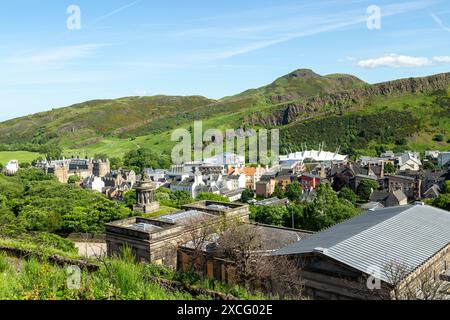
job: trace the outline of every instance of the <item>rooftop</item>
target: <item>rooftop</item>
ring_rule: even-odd
[[[276,255],[321,254],[365,273],[371,268],[376,267],[381,270],[380,279],[389,283],[389,275],[384,271],[389,263],[399,261],[407,267],[410,272],[414,271],[430,259],[437,253],[450,244],[450,212],[423,205],[410,205],[370,211],[284,248],[276,252]]]

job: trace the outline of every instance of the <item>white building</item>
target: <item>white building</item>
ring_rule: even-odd
[[[227,189],[229,191],[234,191],[240,189],[245,189],[246,185],[247,179],[245,174],[237,174],[235,175],[231,175],[224,177],[222,181],[220,182],[222,187],[223,188]]]
[[[82,184],[83,188],[96,191],[100,193],[103,192],[103,191],[105,187],[105,183],[102,179],[102,178],[94,176],[91,176],[84,179]]]
[[[416,153],[409,152],[405,152],[405,153],[399,156],[397,162],[398,160],[398,166],[400,171],[419,171],[421,166],[422,166],[422,163],[420,159],[420,155]]]
[[[5,174],[8,175],[12,175],[16,174],[19,169],[19,161],[15,160],[11,160],[6,164],[5,169]]]
[[[179,191],[183,191],[187,192],[194,200],[196,198],[198,194],[197,193],[198,187],[205,186],[205,184],[203,180],[203,176],[197,172],[193,177],[191,177],[171,183],[170,188],[170,190],[174,192]]]
[[[312,162],[316,163],[327,162],[333,162],[337,163],[342,162],[348,162],[348,155],[343,155],[336,153],[329,152],[323,151],[309,150],[311,151],[307,151],[292,153],[286,156],[280,156],[280,162],[283,162],[291,160],[306,162]]]
[[[240,167],[245,165],[245,156],[238,155],[233,153],[222,153],[210,158],[204,159],[203,163],[208,165],[223,166],[231,166]]]

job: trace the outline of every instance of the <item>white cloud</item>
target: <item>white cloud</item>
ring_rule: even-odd
[[[9,63],[16,63],[21,64],[25,63],[46,64],[60,62],[64,62],[76,59],[85,58],[91,56],[96,52],[98,48],[105,46],[104,44],[85,44],[81,45],[68,46],[56,47],[49,50],[38,52],[33,52],[24,54],[20,54],[7,59],[2,62]]]
[[[450,56],[436,56],[438,57],[434,57],[433,60],[437,61],[435,62],[446,63],[450,63]]]
[[[432,64],[432,60],[428,58],[424,57],[417,57],[402,55],[393,54],[387,55],[382,57],[364,60],[359,61],[357,66],[364,68],[372,68],[370,69],[381,67],[396,67],[394,68],[403,67],[418,67],[427,66]]]

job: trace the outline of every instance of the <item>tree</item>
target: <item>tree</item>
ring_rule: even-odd
[[[31,167],[31,164],[28,162],[21,162],[20,164],[20,168],[23,169],[27,169]]]
[[[255,195],[253,191],[248,189],[245,189],[242,194],[241,201],[243,203],[247,203],[251,200],[254,199]]]
[[[283,206],[252,206],[251,209],[251,213],[250,215],[251,219],[259,223],[264,224],[278,226],[283,226],[284,221],[287,214],[287,209]]]
[[[444,182],[443,187],[443,193],[448,194],[450,194],[450,180],[448,180]]]
[[[450,193],[444,193],[446,194],[442,194],[433,201],[433,206],[449,211],[450,211]]]
[[[357,190],[357,195],[362,199],[367,202],[370,198],[370,197],[375,190],[379,189],[380,185],[377,181],[368,179],[363,179],[360,183]]]
[[[274,191],[275,192],[271,195],[274,197],[278,197],[277,198],[281,199],[285,198],[285,194],[284,193],[278,184],[277,186],[276,184]]]
[[[219,195],[212,193],[199,193],[197,197],[197,200],[200,201],[207,200],[211,201],[224,202],[229,202],[229,200],[227,197],[220,195]]]
[[[396,173],[396,169],[394,165],[390,162],[389,162],[385,164],[384,169],[385,174],[394,174]]]
[[[130,190],[123,194],[123,197],[124,205],[130,209],[134,209],[133,208],[137,201],[136,195],[136,191],[134,190]]]
[[[170,158],[167,155],[158,153],[151,149],[143,148],[139,148],[141,149],[133,150],[125,154],[124,158],[124,162],[125,166],[138,169],[138,171],[142,171],[145,168],[169,168],[171,164]]]
[[[117,170],[123,167],[124,165],[124,163],[122,159],[118,157],[113,157],[109,159],[110,161],[110,166],[112,170]]]
[[[170,196],[172,198],[171,199],[176,206],[180,208],[181,206],[192,203],[194,201],[189,193],[185,191],[179,191],[181,190],[173,192]]]
[[[339,198],[344,199],[348,201],[354,205],[355,204],[356,204],[357,199],[357,195],[351,189],[347,187],[344,187],[339,193]]]
[[[438,142],[443,142],[444,140],[444,136],[442,134],[438,134],[433,137],[433,141]]]
[[[67,184],[75,184],[79,183],[81,179],[80,178],[78,175],[74,175],[69,177],[67,182],[69,183]]]
[[[319,231],[349,219],[357,215],[359,211],[351,204],[346,200],[340,199],[334,190],[328,184],[321,184],[316,190],[317,195],[313,202],[307,205],[304,210],[301,223],[302,229],[314,231]]]
[[[302,299],[304,284],[301,278],[300,269],[294,261],[285,256],[281,256],[273,257],[266,254],[268,246],[264,243],[272,243],[271,239],[263,239],[256,226],[245,224],[233,223],[221,234],[217,244],[216,255],[223,259],[231,262],[235,268],[235,281],[250,291],[261,290],[265,293],[293,299]]]
[[[299,182],[295,182],[291,184],[290,184],[286,187],[285,196],[291,201],[299,201],[300,198],[303,192],[302,187]]]
[[[423,169],[426,170],[436,170],[436,166],[433,162],[429,161],[425,161],[427,162],[424,162]]]

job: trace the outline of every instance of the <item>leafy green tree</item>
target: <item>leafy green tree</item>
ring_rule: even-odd
[[[112,170],[117,170],[123,167],[124,167],[124,162],[121,158],[117,157],[113,157],[109,159],[110,161],[110,166]]]
[[[242,194],[241,201],[243,203],[247,203],[251,200],[254,199],[255,195],[253,191],[248,189],[245,189]]]
[[[450,211],[450,193],[444,193],[446,194],[442,194],[437,198],[433,201],[433,206],[440,208],[444,210]]]
[[[28,162],[21,162],[19,166],[20,166],[21,169],[27,169],[31,167],[31,164]]]
[[[138,168],[139,172],[146,168],[169,168],[171,164],[170,159],[168,155],[158,153],[151,149],[143,148],[131,151],[124,155],[124,162],[125,166],[132,168]]]
[[[180,191],[176,191],[171,194],[171,199],[176,206],[179,207],[194,202],[194,201],[191,196],[188,192],[179,190]]]
[[[444,140],[444,136],[442,134],[438,134],[433,137],[433,141],[438,142],[443,142]]]
[[[197,200],[200,201],[207,200],[211,201],[224,202],[229,202],[228,198],[224,196],[212,193],[199,193],[198,197],[197,195]]]
[[[436,166],[433,162],[429,161],[425,161],[427,162],[424,162],[423,169],[428,170],[436,170]]]
[[[285,198],[285,194],[284,193],[280,187],[279,185],[276,185],[274,190],[274,194],[273,192],[272,197],[276,197],[280,199],[284,199]]]
[[[287,208],[284,206],[252,206],[251,211],[250,218],[258,223],[276,226],[283,226],[287,212]]]
[[[357,190],[357,195],[362,199],[367,202],[370,198],[370,197],[375,190],[379,189],[380,185],[377,181],[368,179],[363,179],[360,183]]]
[[[394,165],[390,162],[389,162],[385,164],[384,169],[385,174],[394,174],[396,173],[396,169]]]
[[[444,182],[443,187],[443,193],[450,194],[450,180],[448,180]]]
[[[302,187],[299,182],[295,182],[291,184],[290,184],[287,186],[286,187],[285,196],[291,201],[298,201],[300,198],[303,192]]]
[[[287,211],[284,217],[284,226],[287,227],[293,228],[300,229],[304,228],[304,213],[306,206],[305,204],[297,203],[293,204],[291,204],[287,207]]]
[[[340,199],[344,199],[348,201],[353,204],[356,204],[357,199],[357,195],[351,189],[347,187],[343,187],[339,193],[339,197]]]
[[[314,201],[306,206],[303,215],[303,220],[301,224],[305,230],[319,231],[351,218],[358,214],[358,210],[346,200],[339,199],[335,191],[327,184],[321,184],[316,190],[317,195]]]
[[[67,182],[69,183],[67,184],[76,184],[80,182],[81,180],[79,176],[75,175],[69,177]]]
[[[20,180],[24,182],[41,181],[56,181],[56,180],[55,176],[51,175],[46,175],[43,171],[43,170],[32,168],[28,168],[30,169],[21,169],[17,172],[17,176]]]
[[[123,194],[124,205],[130,209],[134,209],[133,208],[137,201],[136,192],[135,190],[131,190]]]

